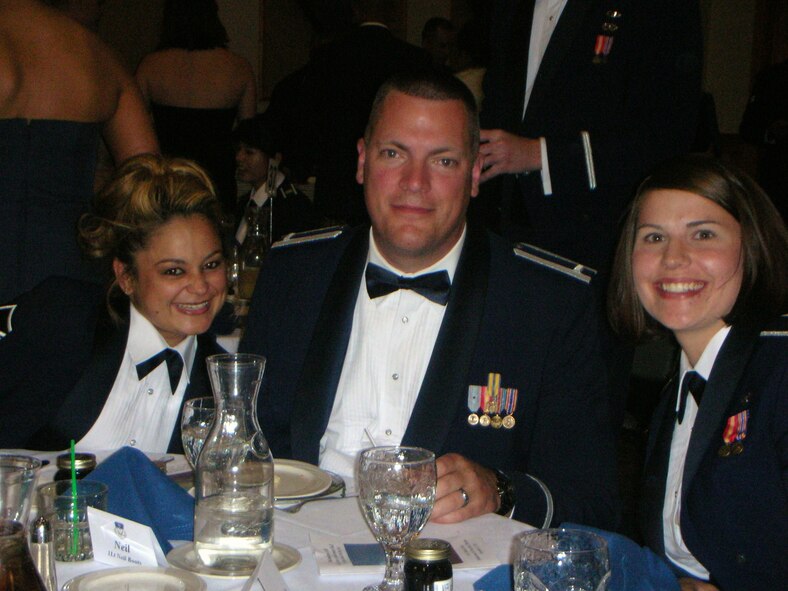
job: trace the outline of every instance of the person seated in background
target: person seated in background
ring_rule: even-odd
[[[785,551],[788,546],[788,315],[788,231],[766,194],[747,176],[716,160],[690,155],[664,163],[642,182],[628,214],[616,256],[608,304],[610,318],[618,332],[637,338],[658,332],[670,332],[681,348],[678,372],[667,386],[653,417],[647,449],[641,520],[645,541],[656,553],[668,558],[681,578],[682,589],[738,591],[782,588],[788,579]]]
[[[277,240],[287,233],[300,231],[316,227],[318,222],[312,203],[306,195],[299,191],[278,166],[278,159],[275,141],[264,116],[258,115],[253,118],[241,121],[233,132],[233,141],[236,147],[237,180],[251,184],[251,193],[240,198],[235,218],[239,220],[235,235],[238,245],[242,245],[248,232],[250,216],[264,214],[264,230],[272,241]]]
[[[95,270],[81,259],[74,230],[81,214],[87,211],[94,192],[99,136],[103,137],[116,164],[135,154],[158,151],[158,146],[151,122],[136,84],[109,48],[95,34],[64,14],[35,0],[20,0],[13,2],[0,2],[0,303],[30,289],[45,278],[56,274],[91,280],[95,279]]]
[[[165,0],[160,43],[157,50],[143,58],[137,69],[136,77],[151,111],[163,154],[192,159],[206,169],[214,183],[226,214],[233,214],[236,202],[236,190],[231,132],[236,121],[254,116],[256,109],[256,90],[252,67],[246,59],[227,49],[228,35],[218,16],[216,0]]]
[[[430,56],[432,67],[445,73],[449,73],[449,62],[454,50],[456,31],[454,26],[449,19],[441,17],[432,17],[426,21],[423,27],[421,35],[421,46]]]
[[[265,355],[269,359],[259,398],[257,414],[275,457],[294,458],[352,477],[358,451],[373,445],[421,446],[436,452],[438,476],[433,521],[455,522],[494,511],[539,526],[571,520],[613,529],[617,518],[615,460],[612,432],[609,426],[604,367],[598,353],[598,323],[587,275],[512,246],[480,227],[465,223],[470,197],[477,195],[480,170],[478,118],[474,98],[465,85],[450,74],[396,75],[383,84],[375,98],[364,137],[358,141],[357,181],[362,184],[372,225],[295,236],[274,246],[258,278],[240,351]]]
[[[79,450],[106,450],[130,445],[147,452],[181,452],[179,421],[184,400],[211,394],[205,359],[210,354],[222,352],[206,332],[225,299],[226,276],[219,229],[219,204],[207,174],[192,162],[144,154],[128,160],[96,198],[93,211],[80,220],[80,239],[86,253],[103,261],[112,279],[108,289],[64,277],[52,277],[0,308],[0,443],[0,448],[65,449],[75,439]]]

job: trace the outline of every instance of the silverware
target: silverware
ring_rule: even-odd
[[[322,493],[316,496],[303,499],[288,505],[280,506],[276,506],[275,508],[282,511],[293,514],[299,512],[303,505],[314,501],[327,500],[345,497],[346,491],[346,486],[342,477],[334,473],[326,471],[331,477],[331,485]]]

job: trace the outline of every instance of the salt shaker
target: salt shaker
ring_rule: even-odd
[[[58,591],[58,587],[56,578],[54,542],[52,527],[47,518],[43,516],[39,516],[36,520],[31,528],[30,535],[30,552],[34,563],[45,586],[47,591]]]

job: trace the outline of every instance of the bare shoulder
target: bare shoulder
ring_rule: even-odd
[[[0,38],[2,42],[2,60],[10,63],[8,68],[3,64],[2,72],[10,72],[12,76],[0,76],[3,80],[3,115],[33,118],[48,118],[87,121],[103,121],[109,118],[116,108],[118,97],[129,76],[110,48],[94,34],[59,12],[38,3],[15,4],[9,9],[6,3],[0,3]]]

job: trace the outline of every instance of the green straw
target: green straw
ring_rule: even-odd
[[[76,556],[78,552],[78,527],[77,484],[75,462],[75,442],[72,438],[70,442],[71,476],[72,510],[72,533],[73,531],[72,542],[71,555]]]

